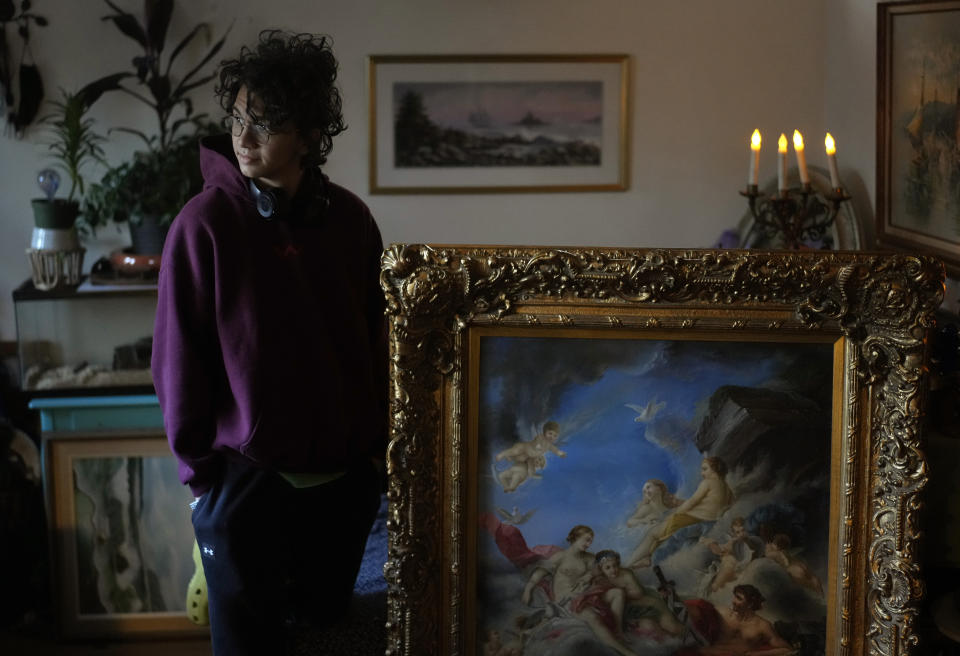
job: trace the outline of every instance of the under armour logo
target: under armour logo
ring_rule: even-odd
[[[210,558],[214,558],[214,551],[213,547],[207,544],[202,544],[201,549],[202,555]]]
[[[281,257],[300,256],[300,249],[291,244],[288,244],[284,247],[275,247],[275,253]]]

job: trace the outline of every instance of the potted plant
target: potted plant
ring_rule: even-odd
[[[144,52],[131,60],[135,72],[114,74],[114,78],[137,78],[139,86],[118,85],[119,90],[148,105],[157,117],[157,132],[153,134],[127,127],[112,128],[135,135],[143,141],[145,149],[136,151],[130,160],[108,170],[99,183],[90,185],[80,223],[81,230],[92,232],[110,223],[129,223],[134,253],[158,254],[167,228],[184,203],[201,188],[197,141],[202,134],[220,131],[202,114],[194,114],[189,92],[213,80],[214,74],[201,75],[201,71],[223,46],[226,35],[210,47],[200,61],[182,75],[175,75],[174,64],[194,39],[201,35],[209,36],[210,28],[205,22],[197,25],[171,50],[164,63],[162,55],[175,0],[144,0],[144,23],[134,15],[121,9],[112,0],[104,0],[114,13],[102,18],[113,22],[123,34],[137,42]],[[150,236],[142,240],[144,230]]]
[[[79,197],[84,195],[85,181],[81,170],[92,162],[104,162],[101,144],[105,139],[93,130],[94,121],[86,116],[90,108],[104,92],[117,87],[119,76],[111,76],[86,85],[77,92],[69,92],[60,88],[60,100],[51,102],[55,110],[41,120],[48,128],[49,139],[46,143],[60,170],[66,174],[70,182],[70,188],[66,199],[53,198],[59,185],[59,176],[48,170],[41,172],[38,181],[47,197],[31,200],[36,227],[44,229],[69,229],[73,227],[80,210]]]
[[[88,85],[74,93],[60,89],[60,101],[52,101],[54,111],[42,119],[48,128],[50,138],[47,144],[58,166],[70,180],[70,189],[66,199],[54,198],[61,178],[54,169],[44,169],[38,176],[38,182],[47,197],[31,200],[35,225],[28,254],[34,286],[38,289],[47,290],[62,286],[72,286],[79,283],[84,251],[80,246],[75,225],[80,206],[78,195],[82,197],[84,190],[83,168],[90,162],[103,162],[102,137],[93,130],[93,120],[85,116],[93,104],[106,91],[115,86],[118,80],[115,76],[102,79]]]
[[[121,224],[127,222],[130,226],[133,253],[155,254],[160,252],[166,229],[185,203],[202,188],[202,179],[200,171],[198,140],[201,135],[215,132],[214,126],[205,124],[192,135],[185,135],[168,144],[164,150],[136,151],[131,160],[109,168],[98,184],[91,185],[85,197],[81,229],[95,232],[98,227],[111,223]]]

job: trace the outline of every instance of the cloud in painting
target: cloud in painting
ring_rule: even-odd
[[[679,455],[688,449],[692,441],[692,437],[695,433],[696,427],[688,419],[672,414],[662,414],[646,426],[644,436],[647,441],[672,454]]]
[[[638,348],[638,357],[625,363],[623,344],[617,340],[553,339],[491,339],[485,347],[481,363],[481,378],[492,382],[500,398],[493,417],[482,417],[481,421],[489,425],[491,438],[506,441],[531,438],[530,431],[534,428],[538,431],[561,405],[563,395],[573,385],[588,385],[600,379],[609,368],[616,367],[640,374],[658,364],[663,343],[652,343],[646,348]],[[587,424],[596,413],[594,408],[583,407],[578,409],[578,415],[564,427],[568,434]]]

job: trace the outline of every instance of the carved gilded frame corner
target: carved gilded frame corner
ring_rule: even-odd
[[[928,475],[919,433],[925,374],[927,336],[943,294],[943,265],[931,257],[835,252],[690,251],[525,247],[437,246],[395,244],[384,253],[381,281],[387,296],[391,335],[391,438],[388,453],[389,474],[388,653],[403,656],[481,654],[485,628],[478,618],[478,544],[492,541],[478,526],[480,493],[488,468],[478,456],[478,351],[484,339],[530,335],[545,340],[568,338],[674,342],[697,340],[737,343],[827,344],[832,383],[825,440],[829,470],[829,535],[823,596],[825,612],[822,649],[833,656],[908,654],[916,645],[915,625],[924,587],[918,557],[920,496]],[[560,470],[550,463],[539,486]]]

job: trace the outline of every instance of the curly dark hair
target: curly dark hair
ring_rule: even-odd
[[[255,118],[272,128],[291,121],[308,145],[309,151],[301,163],[305,168],[324,164],[331,150],[333,137],[346,130],[342,114],[342,99],[336,83],[338,63],[331,49],[329,37],[302,33],[296,34],[275,30],[263,30],[255,48],[242,47],[238,58],[221,61],[215,92],[221,107],[227,112],[231,112],[239,90],[245,86],[249,95],[257,98],[263,105],[263,113]]]

